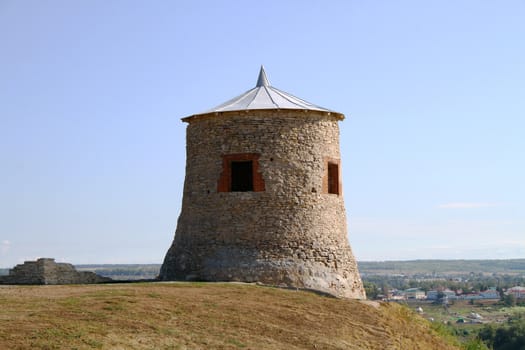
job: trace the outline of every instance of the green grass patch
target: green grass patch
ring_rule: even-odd
[[[229,338],[227,342],[230,344],[234,345],[238,348],[245,348],[246,346],[247,345],[238,340],[233,338]]]

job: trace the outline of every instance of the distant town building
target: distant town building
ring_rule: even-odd
[[[425,292],[422,290],[418,288],[411,288],[406,290],[405,289],[404,293],[407,300],[415,300],[413,299],[421,300],[426,298]]]
[[[448,299],[449,300],[454,300],[458,299],[458,297],[455,291],[448,289],[446,289],[442,291],[444,297]]]
[[[427,300],[436,300],[446,298],[444,299],[451,300],[456,300],[458,297],[455,291],[448,289],[446,289],[442,291],[432,290],[427,292],[426,297]]]
[[[438,298],[438,291],[436,290],[431,290],[427,292],[426,297],[427,300],[437,300]]]
[[[500,299],[500,295],[498,291],[497,291],[495,287],[492,287],[488,289],[488,290],[480,292],[479,294],[482,299]]]
[[[525,287],[520,286],[516,286],[511,288],[510,287],[507,291],[508,296],[509,295],[513,295],[516,299],[521,299],[525,298]]]
[[[481,295],[478,293],[466,293],[468,294],[463,294],[461,295],[461,299],[468,300],[477,300],[482,299]]]

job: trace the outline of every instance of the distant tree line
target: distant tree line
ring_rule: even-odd
[[[150,276],[153,278],[158,275],[159,271],[158,269],[142,268],[134,268],[130,269],[122,268],[115,268],[113,269],[95,269],[94,272],[100,275],[109,277],[114,276]]]
[[[447,275],[464,275],[473,272],[481,272],[485,274],[490,274],[494,273],[501,274],[525,274],[525,259],[510,259],[506,260],[423,260],[401,261],[381,261],[367,262],[359,261],[358,266],[361,273],[382,275],[387,274],[404,274],[409,275],[422,274],[438,276]]]
[[[160,264],[148,264],[142,265],[138,264],[128,265],[123,264],[121,265],[79,265],[75,267],[79,270],[92,271],[101,276],[108,277],[117,280],[125,280],[129,279],[133,280],[140,279],[155,279],[159,274],[160,268]]]
[[[519,314],[508,320],[507,324],[498,326],[491,324],[486,325],[478,332],[478,338],[493,350],[512,350],[525,349],[525,319],[523,319],[523,314]]]

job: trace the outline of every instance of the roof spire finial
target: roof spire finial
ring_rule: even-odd
[[[270,86],[270,84],[266,75],[263,64],[261,67],[257,82],[256,87],[266,86]]]

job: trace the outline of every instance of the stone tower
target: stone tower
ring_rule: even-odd
[[[209,111],[183,118],[187,124],[187,150],[186,171],[182,207],[173,243],[166,255],[160,274],[162,280],[239,281],[315,290],[346,298],[364,298],[365,294],[354,257],[348,242],[344,203],[342,193],[338,122],[344,119],[344,115],[312,104],[271,86],[262,66],[256,87]]]

